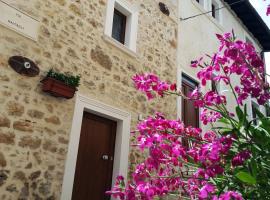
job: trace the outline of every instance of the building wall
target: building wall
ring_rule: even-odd
[[[190,67],[190,61],[195,60],[207,54],[212,55],[217,51],[219,43],[215,35],[217,33],[221,34],[226,32],[230,32],[234,30],[236,37],[244,41],[248,38],[252,41],[259,53],[261,50],[260,46],[256,39],[248,31],[239,19],[235,15],[233,12],[226,8],[224,8],[218,11],[220,16],[219,21],[212,17],[210,13],[199,16],[185,20],[180,20],[179,25],[179,29],[178,33],[179,37],[178,44],[179,51],[178,56],[178,83],[181,84],[181,73],[184,72],[194,78],[197,79],[196,75],[198,70]],[[189,17],[210,11],[211,9],[211,0],[204,0],[204,4],[203,6],[199,4],[194,0],[179,0],[179,18],[183,19]],[[225,92],[228,102],[228,108],[232,111],[234,111],[234,105],[236,105],[236,102],[233,96],[230,92]],[[225,5],[220,1],[215,0],[219,5],[219,7],[223,7]],[[221,84],[221,90],[225,90],[229,89],[223,84]],[[235,85],[239,84],[239,80],[237,78],[233,79]],[[250,115],[251,113],[251,104],[252,103],[248,102],[249,110]],[[181,105],[178,108],[178,113],[181,113]],[[210,90],[210,85],[208,87]]]
[[[18,1],[8,0],[9,3],[36,18],[40,21],[40,28],[37,42],[28,39],[0,25],[0,162],[0,200],[17,199],[25,200],[40,199],[52,200],[60,198],[65,163],[75,102],[75,98],[68,100],[52,97],[42,92],[40,81],[51,67],[61,72],[69,72],[75,75],[80,74],[82,78],[78,93],[131,113],[133,129],[139,114],[147,115],[152,114],[155,110],[163,112],[169,117],[176,117],[176,98],[168,97],[154,101],[147,102],[144,96],[134,89],[131,78],[134,74],[145,71],[158,73],[165,79],[176,82],[177,60],[177,0],[164,0],[171,12],[171,16],[167,17],[159,11],[158,0],[127,0],[132,4],[136,4],[139,8],[139,19],[137,45],[137,55],[127,53],[103,38],[107,0],[22,0]],[[39,76],[32,78],[19,75],[8,66],[8,58],[15,55],[26,56],[37,63],[41,71]],[[136,159],[137,154],[132,152],[131,163]]]

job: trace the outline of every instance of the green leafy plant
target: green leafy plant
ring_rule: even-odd
[[[52,69],[50,69],[47,74],[46,77],[52,78],[60,81],[64,83],[69,86],[76,88],[80,85],[80,79],[81,77],[79,75],[75,76],[65,73],[61,73],[57,72]]]

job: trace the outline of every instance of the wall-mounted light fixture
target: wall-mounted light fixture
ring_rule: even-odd
[[[166,15],[169,16],[170,14],[169,8],[162,2],[159,2],[159,7],[161,12]]]
[[[39,75],[40,70],[36,64],[31,60],[25,57],[19,56],[13,56],[9,58],[8,62],[12,69],[18,73],[22,75],[24,75],[30,77],[34,77],[38,75]]]

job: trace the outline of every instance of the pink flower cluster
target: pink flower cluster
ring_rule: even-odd
[[[193,67],[201,67],[202,69],[198,72],[197,77],[200,79],[203,86],[207,84],[208,81],[217,81],[222,82],[226,85],[233,84],[232,75],[234,78],[239,77],[240,82],[240,86],[235,86],[235,90],[237,94],[237,99],[238,103],[242,105],[243,101],[247,99],[250,96],[257,99],[258,103],[262,106],[270,97],[269,90],[266,89],[269,87],[265,82],[265,74],[264,63],[262,59],[254,47],[250,43],[246,43],[242,41],[238,40],[235,41],[231,33],[227,33],[223,35],[216,34],[220,42],[220,47],[218,53],[214,54],[211,60],[211,64],[204,66],[201,64],[202,60],[201,58],[190,65]]]
[[[243,200],[243,199],[242,195],[237,192],[231,191],[229,191],[225,193],[220,196],[219,198],[215,197],[214,196],[213,200],[232,200],[230,199],[239,200]]]
[[[226,97],[223,95],[219,95],[217,92],[213,91],[209,91],[204,95],[200,92],[198,88],[197,88],[192,92],[190,93],[188,97],[189,99],[194,101],[195,106],[200,107],[210,106],[223,104],[226,105]]]
[[[206,200],[210,198],[215,199],[225,200],[227,195],[236,194],[236,192],[225,193],[219,199],[216,195],[216,190],[215,186],[211,184],[210,179],[224,173],[224,167],[222,162],[222,158],[227,155],[233,143],[233,138],[229,136],[218,137],[214,131],[207,132],[202,138],[202,132],[200,128],[185,127],[181,121],[177,120],[169,120],[164,118],[162,114],[158,113],[154,117],[150,117],[138,124],[137,129],[138,136],[137,137],[138,145],[142,151],[149,149],[149,155],[143,163],[137,165],[130,182],[124,188],[122,178],[120,177],[115,187],[110,192],[113,196],[118,197],[122,200],[151,200],[158,196],[163,196],[173,191],[182,191],[194,199]],[[202,166],[193,174],[188,174],[187,168],[189,162]],[[189,149],[182,141],[188,138],[193,141],[193,145]]]
[[[209,123],[213,123],[217,121],[218,119],[222,118],[222,116],[219,112],[211,111],[207,110],[209,109],[203,109],[201,113],[200,114],[200,120],[204,123],[202,124],[207,125]]]
[[[269,16],[270,14],[270,5],[267,6],[266,15]],[[265,1],[266,0],[264,0],[264,1]]]
[[[147,95],[148,99],[151,99],[155,97],[155,93],[156,93],[160,96],[163,97],[165,92],[168,91],[176,91],[176,84],[171,84],[164,81],[161,81],[156,75],[152,74],[144,74],[140,75],[136,75],[131,79],[134,81],[135,87],[139,90],[143,92]]]
[[[161,197],[173,193],[179,193],[182,195],[188,195],[191,199],[208,200],[243,200],[242,195],[235,191],[225,191],[221,195],[219,190],[218,185],[214,185],[213,180],[218,177],[225,177],[226,172],[240,166],[244,165],[246,161],[252,157],[251,152],[247,149],[235,154],[235,148],[240,139],[233,133],[218,134],[220,132],[210,131],[203,133],[200,128],[187,127],[179,120],[172,120],[166,119],[161,113],[156,113],[155,117],[150,117],[139,123],[135,132],[136,136],[138,149],[143,152],[148,151],[147,158],[141,163],[137,165],[129,182],[125,184],[123,176],[118,177],[115,186],[107,193],[122,200],[152,200],[157,196]],[[235,41],[231,33],[227,33],[223,35],[217,35],[220,42],[220,47],[218,52],[211,59],[211,64],[207,65],[203,64],[203,58],[192,62],[192,66],[201,68],[197,75],[203,87],[211,81],[221,82],[231,88],[236,98],[237,104],[241,104],[249,97],[256,98],[259,104],[263,104],[270,98],[269,87],[264,81],[265,80],[264,63],[252,45],[238,40]],[[227,101],[225,96],[220,94],[219,91],[209,91],[204,94],[198,87],[186,97],[183,97],[193,101],[195,106],[199,107],[201,111],[200,118],[203,124],[213,123],[223,117],[224,119],[235,121],[233,114],[228,112],[226,108]],[[136,75],[132,78],[137,89],[145,93],[149,99],[159,96],[163,97],[166,94],[183,95],[177,91],[176,84],[172,84],[161,80],[154,74],[142,74]],[[236,86],[231,77],[238,77],[240,83]],[[191,168],[194,172],[189,172]]]
[[[235,166],[239,166],[243,165],[245,161],[251,157],[251,152],[249,150],[245,150],[241,152],[236,155],[232,160],[232,165]]]

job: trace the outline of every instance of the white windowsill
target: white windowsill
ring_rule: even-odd
[[[118,48],[119,49],[130,56],[136,58],[138,58],[138,54],[130,49],[126,46],[119,42],[113,38],[105,34],[103,34],[102,38],[111,45]]]

